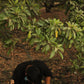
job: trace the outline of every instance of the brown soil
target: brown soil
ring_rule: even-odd
[[[33,61],[35,59],[42,60],[48,65],[51,70],[53,74],[54,79],[53,77],[52,81],[53,83],[51,84],[83,84],[81,80],[82,80],[82,75],[77,72],[73,72],[71,68],[72,63],[71,63],[70,59],[74,59],[75,58],[74,53],[77,52],[73,49],[67,49],[67,51],[65,49],[64,55],[64,59],[62,60],[59,55],[55,55],[55,57],[51,59],[49,59],[49,53],[47,54],[41,53],[41,51],[35,51],[35,48],[33,47],[29,47],[26,43],[20,44],[22,43],[18,43],[18,46],[17,44],[13,52],[8,56],[7,53],[8,49],[3,48],[3,46],[1,42],[0,45],[0,84],[9,84],[10,78],[11,80],[12,73],[16,66],[20,63],[26,61],[31,60],[31,58],[28,58],[31,56]],[[50,13],[46,13],[44,8],[40,10],[41,14],[41,17],[46,18],[44,19],[51,18],[55,18],[59,19],[58,18],[62,21],[63,21],[63,22],[67,20],[67,16],[64,14],[65,10],[61,9],[52,9]],[[18,36],[20,37],[24,37],[25,34],[21,33],[22,32],[17,31]],[[24,47],[26,48],[24,49],[22,46],[22,45],[24,45]],[[25,50],[26,49],[28,52],[27,54]],[[70,52],[67,52],[68,50]]]
[[[59,19],[63,22],[65,22],[67,19],[67,15],[65,15],[65,10],[60,8],[52,8],[51,12],[47,13],[46,14],[45,8],[43,8],[39,11],[41,12],[41,17],[46,19],[50,18],[53,19],[54,18]]]

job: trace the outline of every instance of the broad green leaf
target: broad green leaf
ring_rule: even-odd
[[[18,2],[18,0],[15,0],[15,4],[19,3]]]
[[[67,39],[69,35],[69,31],[66,31],[66,37]]]
[[[36,22],[36,18],[33,19],[33,24],[37,23]]]
[[[49,41],[49,38],[47,34],[45,36],[48,41]]]
[[[59,50],[58,52],[62,59],[63,59],[63,55]]]
[[[82,47],[82,52],[84,52],[84,47]]]
[[[21,28],[21,32],[22,30],[24,33],[25,30],[23,26],[19,28]]]
[[[47,43],[48,42],[43,42],[39,45],[45,46]]]
[[[46,48],[44,46],[42,49],[42,52],[45,52]]]
[[[18,23],[18,29],[22,28],[21,27],[20,23]]]
[[[58,48],[63,46],[61,45],[63,44],[58,44],[58,46],[57,44]]]
[[[56,48],[55,46],[55,52],[59,51],[58,50],[57,46]]]
[[[11,25],[10,27],[10,31],[14,30],[14,25]]]
[[[69,41],[72,37],[72,33],[70,29],[69,34],[69,39],[68,37]]]
[[[69,44],[69,48],[73,47],[72,46],[72,44]]]
[[[8,44],[12,43],[12,40],[10,39],[8,40],[4,43]]]
[[[0,17],[1,22],[3,20],[7,20],[9,18],[4,14],[2,13],[1,12]]]
[[[9,19],[9,26],[12,26],[13,24],[11,19]]]
[[[49,58],[50,58],[50,59],[54,57],[55,53],[55,50],[52,50]]]
[[[73,31],[73,36],[75,40],[76,38],[76,33],[77,32]]]
[[[47,52],[50,48],[50,46],[48,45],[46,45],[46,50]]]
[[[33,12],[37,15],[38,15],[37,9],[36,11],[34,8]]]
[[[70,40],[70,44],[74,43],[74,41],[72,40]]]
[[[71,48],[73,43],[75,42],[72,40],[70,40],[69,48]]]
[[[37,30],[36,28],[36,32],[39,36],[41,32],[41,30],[39,28]]]
[[[84,69],[84,66],[80,66],[80,68]]]
[[[36,50],[39,50],[40,48],[40,44],[39,44],[36,46]]]
[[[65,48],[61,47],[58,49],[62,52],[64,52],[64,49]]]
[[[40,21],[36,23],[40,26],[44,26],[44,22],[40,20]]]
[[[40,42],[40,40],[35,38],[36,39],[32,39],[30,42],[31,46],[32,45],[36,43]]]
[[[12,3],[12,1],[10,0],[8,0],[11,5]]]
[[[31,17],[31,12],[28,10],[23,11],[29,16]]]
[[[33,32],[29,31],[28,35],[28,39],[32,38],[31,37],[31,33]]]

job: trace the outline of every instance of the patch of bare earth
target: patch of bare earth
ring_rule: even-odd
[[[50,18],[53,19],[54,18],[59,19],[63,22],[65,22],[67,19],[67,15],[65,15],[65,10],[63,9],[58,8],[60,9],[57,8],[52,8],[51,12],[46,13],[45,8],[43,8],[40,10],[41,16],[42,18],[46,19]]]

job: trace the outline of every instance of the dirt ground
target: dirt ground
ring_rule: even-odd
[[[59,55],[55,55],[55,57],[51,59],[49,59],[49,53],[47,54],[41,53],[41,51],[35,51],[35,48],[34,47],[30,47],[25,43],[22,44],[18,43],[15,48],[13,52],[9,55],[7,55],[7,53],[8,49],[4,48],[1,42],[0,45],[0,84],[9,84],[9,82],[12,76],[12,73],[16,66],[20,63],[26,61],[38,59],[38,60],[42,60],[48,65],[51,70],[53,74],[53,77],[51,81],[52,83],[50,84],[84,84],[83,82],[83,78],[81,74],[76,71],[77,72],[73,72],[71,68],[72,63],[71,63],[70,59],[74,59],[75,58],[74,53],[77,52],[73,49],[69,49],[65,50],[64,55],[64,59],[62,60]],[[55,18],[59,19],[64,22],[67,20],[67,15],[65,15],[65,10],[61,9],[52,9],[50,13],[46,13],[45,10],[45,8],[43,8],[39,11],[41,12],[41,17],[46,18],[44,19],[51,18]],[[17,36],[24,37],[25,34],[20,32],[20,31],[15,32],[19,35]],[[21,46],[24,45],[25,49]],[[26,52],[25,50],[26,48]],[[67,52],[68,51],[70,52]]]

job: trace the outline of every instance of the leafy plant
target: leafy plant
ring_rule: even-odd
[[[75,45],[75,47],[79,53],[80,54],[83,56],[84,54],[84,37],[83,39],[84,35],[84,34],[78,38],[77,39]]]
[[[84,74],[84,57],[80,55],[77,55],[77,59],[73,60],[70,61],[74,64],[72,66],[73,72],[76,71],[80,72],[80,73]]]
[[[83,50],[84,45],[83,36],[84,38],[83,29],[84,31],[83,27],[79,26],[81,25],[74,22],[70,22],[70,21],[65,23],[65,24],[60,21],[60,20],[55,18],[53,19],[42,19],[37,21],[35,18],[38,14],[39,7],[35,2],[34,0],[25,0],[21,1],[17,0],[9,0],[9,2],[1,13],[0,16],[0,33],[1,31],[0,36],[2,41],[5,45],[6,48],[7,46],[11,48],[12,51],[13,49],[20,38],[15,38],[12,33],[15,29],[20,30],[27,33],[27,35],[25,35],[26,41],[30,43],[32,45],[36,45],[36,50],[41,50],[41,51],[46,53],[50,52],[50,58],[54,57],[54,55],[58,53],[61,57],[63,60],[64,44],[67,47],[71,48],[72,46],[72,45],[76,48],[78,52],[83,54],[84,48]],[[80,48],[81,45],[81,50]]]
[[[73,22],[69,22],[71,21],[67,22],[66,22],[65,26],[66,25],[63,29],[63,33],[65,37],[64,36],[65,40],[64,38],[64,44],[65,44],[70,48],[71,48],[77,38],[80,38],[78,37],[82,35],[82,31],[81,27],[77,24]]]
[[[39,10],[38,5],[37,7],[35,3],[34,5],[34,2],[32,2],[28,3],[28,0],[27,1],[27,3],[25,0],[21,1],[17,0],[7,0],[10,2],[6,3],[6,8],[4,8],[2,12],[0,14],[0,36],[2,41],[7,48],[7,46],[10,47],[12,46],[13,48],[17,42],[16,38],[17,39],[18,38],[13,37],[13,36],[12,32],[16,29],[23,31],[25,31],[25,27],[26,29],[27,27],[31,21],[31,19],[28,19],[34,17],[34,14],[32,13],[38,14],[38,8]],[[28,4],[33,3],[31,5]]]
[[[67,11],[71,11],[69,12],[69,16],[68,16],[70,21],[73,22],[77,23],[78,24],[83,27],[84,25],[84,0],[71,0],[67,1]]]
[[[58,35],[61,31],[61,27],[63,27],[63,23],[59,20],[53,19],[54,20],[48,19],[50,20],[40,20],[37,22],[36,23],[36,24],[31,26],[30,31],[28,33],[28,38],[27,39],[30,43],[32,45],[36,44],[36,50],[37,50],[41,49],[43,53],[44,51],[46,53],[51,51],[50,58],[51,58],[56,54],[54,53],[59,53],[62,59],[63,59],[62,51],[63,52],[64,52],[63,45],[59,43],[57,39],[58,39]]]

